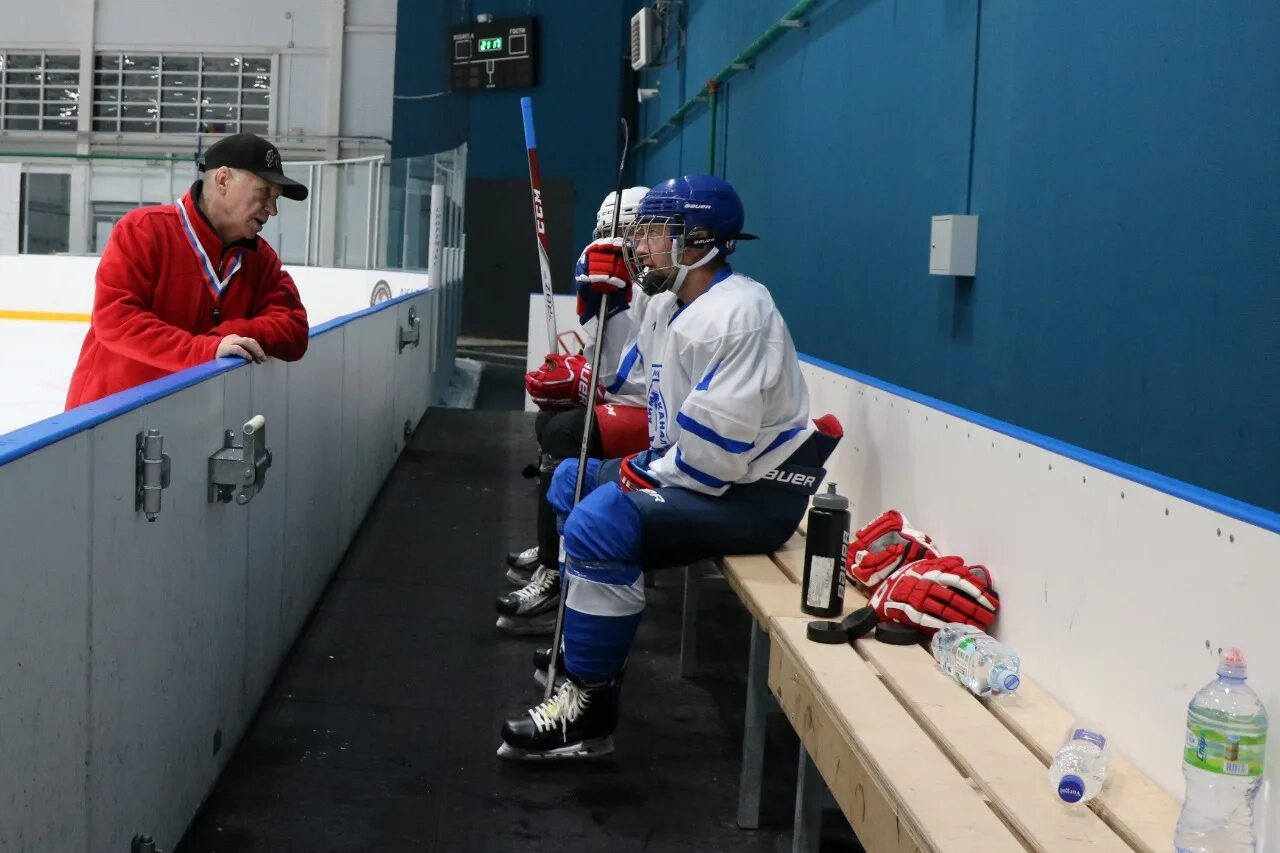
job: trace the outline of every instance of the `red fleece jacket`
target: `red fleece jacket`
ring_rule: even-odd
[[[113,229],[97,269],[94,303],[91,320],[71,382],[65,408],[69,409],[213,359],[220,340],[231,333],[256,339],[268,355],[288,361],[300,359],[307,350],[309,327],[306,313],[290,274],[282,270],[278,254],[263,240],[256,238],[225,247],[195,204],[201,188],[198,182],[180,201],[187,213],[185,223],[175,204],[138,208],[128,213]],[[218,294],[192,239],[198,240],[220,280],[225,278],[240,256],[240,265]]]

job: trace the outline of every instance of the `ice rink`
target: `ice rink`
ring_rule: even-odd
[[[63,410],[68,385],[88,326],[88,322],[50,321],[15,319],[0,319],[0,435],[59,413]]]

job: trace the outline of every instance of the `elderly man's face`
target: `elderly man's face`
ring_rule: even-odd
[[[225,232],[221,236],[229,242],[254,237],[262,230],[269,218],[277,214],[277,201],[281,193],[281,187],[265,180],[250,172],[228,168],[229,174],[224,185],[222,218]]]

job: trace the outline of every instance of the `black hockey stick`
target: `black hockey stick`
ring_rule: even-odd
[[[601,294],[601,304],[598,313],[597,332],[590,364],[592,372],[592,381],[589,386],[585,419],[578,461],[578,467],[574,493],[574,506],[581,500],[591,434],[594,425],[595,407],[599,383],[598,376],[606,329],[608,298],[606,294]],[[570,580],[567,556],[565,570],[561,579],[561,589],[544,693],[544,699],[549,699],[554,691],[558,657],[563,636],[565,610]],[[622,204],[622,196],[625,166],[629,148],[629,125],[623,117],[620,122],[623,139],[623,146],[617,177],[614,198],[614,209],[610,237],[617,238]],[[563,541],[560,548],[563,554]]]

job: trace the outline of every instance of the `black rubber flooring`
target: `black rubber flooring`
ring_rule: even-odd
[[[659,576],[629,666],[615,755],[593,764],[510,764],[495,758],[500,722],[541,697],[532,676],[531,652],[546,640],[502,638],[494,629],[493,597],[505,587],[502,563],[505,552],[532,544],[534,484],[518,473],[535,456],[531,415],[516,411],[430,409],[392,473],[240,746],[179,848],[181,852],[232,851],[769,851],[789,849],[797,741],[782,716],[771,719],[763,830],[743,831],[735,823],[749,618],[729,590],[704,590],[700,645],[708,676],[686,681],[678,676],[680,575]],[[502,404],[509,404],[511,377],[503,375]]]

